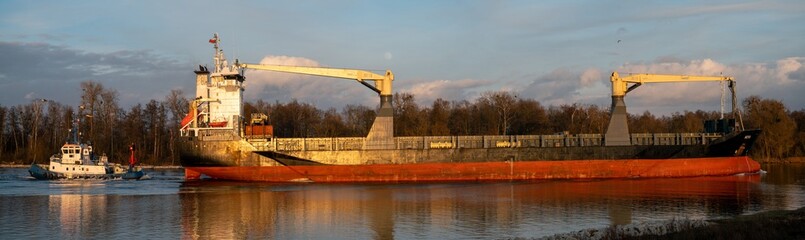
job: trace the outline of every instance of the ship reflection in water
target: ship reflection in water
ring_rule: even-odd
[[[542,236],[616,224],[684,218],[714,218],[759,211],[765,199],[760,189],[760,175],[679,179],[616,180],[582,182],[562,181],[519,183],[397,185],[281,185],[204,181],[183,183],[180,196],[183,213],[182,221],[183,235],[187,237],[286,239],[292,238],[311,239],[343,238],[348,239],[394,239],[453,237],[462,238],[470,237],[493,238]]]
[[[801,208],[805,202],[805,165],[797,166],[765,166],[769,174],[757,175],[697,178],[608,180],[600,181],[563,181],[476,183],[386,184],[278,184],[206,181],[184,181],[181,171],[153,171],[154,179],[144,181],[31,181],[25,169],[0,169],[0,239],[65,238],[72,239],[301,239],[444,239],[537,237],[616,225],[686,218],[697,219],[711,219],[771,210]]]

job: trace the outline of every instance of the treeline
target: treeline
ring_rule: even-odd
[[[26,104],[8,107],[0,105],[0,161],[7,163],[29,163],[33,161],[43,163],[65,143],[74,120],[80,120],[81,139],[92,142],[96,154],[107,154],[113,162],[125,163],[128,158],[130,144],[137,144],[136,156],[140,162],[153,165],[178,165],[178,154],[174,144],[179,135],[179,123],[188,111],[188,100],[180,90],[174,90],[162,100],[153,100],[124,109],[118,105],[117,91],[103,87],[100,83],[88,81],[80,84],[83,91],[79,107],[67,106],[52,100],[38,99]],[[437,99],[431,105],[420,106],[413,95],[399,92],[393,96],[394,110],[394,131],[396,136],[447,135],[517,135],[605,133],[609,118],[609,107],[576,104],[545,107],[535,99],[521,98],[510,92],[484,92],[478,99],[453,101]],[[358,105],[348,105],[340,110],[333,108],[322,110],[310,104],[296,101],[269,103],[260,100],[243,104],[246,119],[253,113],[267,113],[277,137],[357,137],[366,136],[375,118],[375,108]],[[743,100],[741,115],[744,123],[748,129],[760,128],[764,131],[754,149],[755,157],[761,159],[778,159],[795,156],[805,156],[805,109],[790,112],[780,101],[752,96]],[[700,111],[678,113],[667,116],[656,116],[647,111],[641,114],[630,114],[628,119],[631,133],[703,132],[703,120],[718,119],[720,113]]]
[[[56,153],[71,135],[70,131],[74,122],[78,122],[81,141],[92,143],[95,154],[106,154],[112,162],[127,163],[131,143],[136,145],[136,158],[142,163],[152,165],[165,165],[178,164],[178,155],[173,144],[178,135],[178,125],[181,119],[188,111],[189,103],[182,91],[174,90],[162,100],[151,100],[144,104],[137,104],[127,109],[121,108],[118,103],[118,94],[116,90],[105,88],[102,84],[91,81],[81,82],[82,95],[80,105],[76,107],[65,105],[51,99],[36,99],[27,104],[8,107],[0,105],[0,161],[7,163],[27,164],[32,162],[47,163],[50,156]]]

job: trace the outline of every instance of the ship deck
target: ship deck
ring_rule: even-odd
[[[475,136],[430,136],[394,137],[385,148],[391,150],[422,149],[478,148],[522,148],[581,147],[604,146],[603,134],[557,134],[555,135],[497,135]],[[269,138],[261,136],[244,136],[246,140],[259,151],[330,151],[353,150],[363,150],[366,142],[366,137],[305,138]],[[633,145],[671,146],[690,145],[707,145],[723,137],[720,133],[638,133],[631,135]],[[205,140],[220,139],[224,140],[219,136],[210,136]],[[229,140],[236,140],[232,137],[223,139]]]

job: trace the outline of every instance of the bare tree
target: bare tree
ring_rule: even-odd
[[[83,129],[89,129],[89,134],[88,138],[90,142],[94,144],[96,139],[95,132],[96,115],[99,111],[101,99],[101,94],[104,90],[103,84],[92,81],[85,81],[80,84],[82,89],[81,104],[79,108],[79,119],[86,119],[89,121],[81,121],[83,125],[80,127]]]
[[[322,121],[318,128],[318,136],[331,137],[338,137],[343,135],[346,129],[346,127],[341,117],[335,108],[331,108],[323,113]]]
[[[525,99],[519,98],[516,104],[514,112],[515,116],[512,121],[510,129],[512,134],[522,135],[535,134],[551,134],[551,127],[549,123],[545,108],[537,101],[532,99]]]
[[[138,104],[131,107],[129,111],[121,115],[124,119],[121,120],[122,124],[121,129],[123,131],[122,138],[126,144],[135,144],[144,147],[148,146],[145,142],[147,134],[145,120],[145,118],[141,104]],[[140,159],[144,159],[144,154],[148,151],[135,151],[136,158]]]
[[[178,137],[178,131],[183,126],[180,126],[182,118],[189,112],[189,102],[181,90],[175,89],[174,88],[164,100],[164,104],[168,109],[171,115],[170,121],[167,125],[169,138],[169,148],[171,163],[171,165],[174,165],[177,158],[175,141]],[[249,105],[247,102],[244,107],[246,110]],[[246,116],[250,116],[248,113]]]
[[[120,110],[118,104],[117,91],[112,89],[104,89],[100,94],[101,101],[93,118],[96,124],[96,133],[100,133],[104,136],[96,136],[96,149],[103,153],[107,153],[113,157],[123,157],[120,155],[116,155],[114,151],[123,149],[121,140],[116,140],[115,126],[119,125],[118,121],[117,121]]]
[[[451,104],[452,106],[450,110],[448,118],[451,124],[447,125],[450,130],[451,135],[469,135],[473,134],[472,130],[472,126],[470,117],[472,106],[472,104],[466,100],[462,100],[460,101],[453,101]]]
[[[429,129],[430,135],[441,136],[450,135],[449,123],[450,109],[450,103],[447,101],[439,98],[434,101],[432,106],[430,110],[429,119]]]
[[[425,135],[427,131],[427,119],[422,110],[416,102],[414,96],[409,93],[396,93],[393,95],[394,109],[394,114],[395,122],[394,126],[395,130],[394,132],[396,136],[408,136]]]
[[[366,136],[371,127],[376,116],[376,112],[368,107],[360,105],[348,105],[343,108],[342,113],[345,119],[344,123],[347,128],[347,136],[360,137]]]
[[[151,154],[150,158],[152,162],[159,162],[163,157],[163,147],[166,141],[165,136],[165,123],[167,122],[166,109],[162,103],[152,99],[145,107],[144,112],[144,120],[151,145],[150,148]]]
[[[769,99],[764,99],[757,96],[750,96],[743,101],[743,105],[747,116],[744,119],[748,128],[758,128],[764,130],[757,142],[758,151],[754,152],[758,155],[769,160],[778,160],[786,156],[795,144],[794,137],[796,129],[796,125],[787,113],[787,109],[783,103],[777,100]]]
[[[797,128],[795,138],[795,145],[791,152],[787,156],[805,156],[805,109],[800,110],[791,112],[789,115],[791,119],[795,122]]]
[[[498,134],[502,134],[505,135],[509,134],[510,123],[515,115],[513,109],[515,106],[516,101],[516,97],[509,92],[505,91],[500,91],[496,92],[485,92],[481,94],[479,101],[485,104],[488,104],[496,110],[498,119]]]

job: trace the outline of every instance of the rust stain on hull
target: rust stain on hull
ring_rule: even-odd
[[[591,160],[533,161],[511,161],[456,163],[381,164],[365,165],[329,165],[307,166],[239,166],[217,167],[186,167],[187,179],[196,179],[203,174],[215,179],[222,179],[246,181],[283,182],[325,182],[329,183],[348,182],[436,182],[459,181],[515,181],[565,179],[602,179],[718,176],[759,172],[760,164],[746,156],[734,157],[692,158],[667,159]]]

